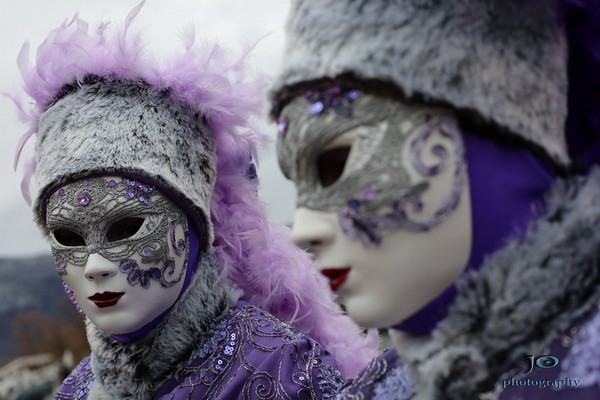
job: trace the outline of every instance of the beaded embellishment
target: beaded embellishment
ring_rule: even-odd
[[[98,253],[108,260],[120,263],[119,271],[127,274],[129,284],[148,287],[150,280],[155,280],[165,287],[171,286],[179,281],[184,273],[184,268],[176,276],[172,276],[174,269],[174,260],[171,256],[171,247],[176,255],[185,255],[189,247],[187,217],[178,207],[151,186],[128,178],[117,180],[110,178],[96,177],[76,182],[59,189],[50,197],[47,207],[46,226],[50,233],[52,251],[55,259],[56,269],[59,275],[65,275],[67,264],[84,267],[89,254]],[[134,217],[144,219],[138,231],[127,237],[112,241],[106,236],[113,224],[130,217]],[[65,230],[79,237],[83,244],[69,245],[58,241],[55,232]],[[134,254],[143,264],[151,264],[152,268],[144,268],[133,258]],[[176,232],[182,232],[183,237],[176,239]]]
[[[325,91],[309,92],[306,96],[293,99],[281,112],[280,121],[285,123],[285,135],[278,138],[277,147],[279,162],[284,175],[295,182],[298,194],[297,206],[336,214],[345,235],[358,238],[368,247],[378,246],[382,240],[382,231],[402,229],[417,231],[427,231],[444,221],[458,206],[462,191],[467,181],[463,142],[454,115],[447,109],[397,101],[347,89],[331,88]],[[321,183],[319,158],[335,145],[336,141],[349,148],[340,176],[325,185]],[[451,178],[447,195],[439,200],[439,204],[425,205],[422,199],[432,179],[442,174]],[[333,109],[335,105],[334,112],[326,113],[326,109]],[[347,110],[335,113],[335,109]]]

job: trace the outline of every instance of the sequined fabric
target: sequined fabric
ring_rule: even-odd
[[[600,398],[600,313],[596,313],[593,317],[582,325],[577,331],[574,337],[569,353],[562,363],[560,378],[577,377],[581,379],[580,387],[595,387],[599,392]]]
[[[94,380],[93,372],[92,371],[90,357],[85,357],[79,364],[63,382],[62,386],[55,395],[55,400],[76,400],[87,399],[90,390]]]
[[[414,395],[414,389],[406,367],[399,359],[394,349],[389,349],[380,356],[372,361],[361,373],[356,379],[348,382],[340,391],[334,399],[338,400],[410,400]]]
[[[332,399],[344,381],[331,355],[318,344],[309,338],[304,333],[247,303],[240,301],[215,328],[215,333],[192,355],[188,364],[173,373],[172,377],[161,384],[153,399],[159,400],[212,399]],[[88,357],[79,365],[64,382],[55,399],[86,399],[94,378]]]

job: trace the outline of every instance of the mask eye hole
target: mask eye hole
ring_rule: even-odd
[[[327,187],[335,183],[339,179],[343,172],[352,146],[344,146],[342,147],[338,147],[327,150],[320,154],[317,160],[317,165],[318,175],[320,183],[323,188]]]
[[[83,237],[79,234],[71,230],[67,229],[58,229],[52,232],[57,242],[64,246],[72,247],[81,246],[86,246],[85,241]]]
[[[146,218],[136,217],[128,217],[119,220],[113,223],[109,228],[106,234],[106,239],[110,242],[114,242],[120,240],[126,239],[135,235],[139,230],[143,224]]]

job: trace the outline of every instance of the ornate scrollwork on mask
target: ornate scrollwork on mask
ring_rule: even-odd
[[[405,229],[413,231],[427,231],[438,225],[448,217],[457,207],[466,181],[466,166],[464,160],[464,150],[460,133],[454,119],[442,115],[433,117],[423,126],[410,143],[410,157],[412,167],[426,180],[444,173],[449,167],[453,167],[453,179],[449,194],[443,199],[439,208],[420,219],[424,209],[421,197],[430,184],[426,181],[416,184],[401,193],[390,211],[382,214],[370,212],[363,212],[363,207],[377,197],[371,188],[365,189],[361,195],[351,199],[345,208],[340,211],[339,215],[340,225],[347,236],[360,238],[367,247],[379,246],[382,240],[381,231],[386,230]],[[431,153],[438,159],[438,163],[428,164],[422,160],[426,145],[435,131],[450,141],[450,147],[438,143],[431,147]],[[448,147],[454,148],[453,155],[454,163],[450,165],[450,151]]]
[[[163,287],[169,287],[178,282],[183,274],[184,268],[174,277],[168,277],[174,273],[175,263],[171,255],[171,247],[178,257],[187,253],[189,245],[187,217],[177,206],[150,186],[134,180],[125,178],[119,181],[111,178],[96,177],[76,182],[59,189],[50,197],[47,208],[46,226],[50,233],[52,250],[56,261],[56,268],[59,275],[65,275],[67,264],[84,267],[90,254],[97,253],[108,260],[120,263],[120,271],[128,274],[128,282],[133,285],[138,283],[147,288],[150,278],[158,281]],[[125,219],[133,217],[142,222],[132,228],[119,226]],[[143,264],[153,266],[149,268],[142,268],[135,258]],[[110,233],[116,228],[118,234],[112,239]],[[67,239],[61,237],[66,231]]]

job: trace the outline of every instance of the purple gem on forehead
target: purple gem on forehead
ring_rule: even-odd
[[[349,90],[345,95],[345,97],[349,100],[353,101],[357,99],[361,96],[361,92],[358,90]]]
[[[107,186],[113,188],[111,187],[115,187],[117,184],[118,183],[114,180],[112,179],[107,182]]]
[[[91,201],[91,197],[89,193],[87,192],[82,192],[78,195],[77,200],[78,204],[85,207],[89,205]]]
[[[154,251],[151,247],[145,247],[143,250],[143,255],[145,256],[149,256],[153,255]]]
[[[313,103],[312,103],[308,111],[309,115],[313,115],[320,114],[325,108],[323,101],[317,101]]]
[[[63,196],[65,195],[65,190],[62,188],[57,191],[57,195],[62,197]]]
[[[327,95],[331,96],[335,96],[339,94],[341,92],[341,88],[338,86],[332,86],[326,89],[326,91]]]

